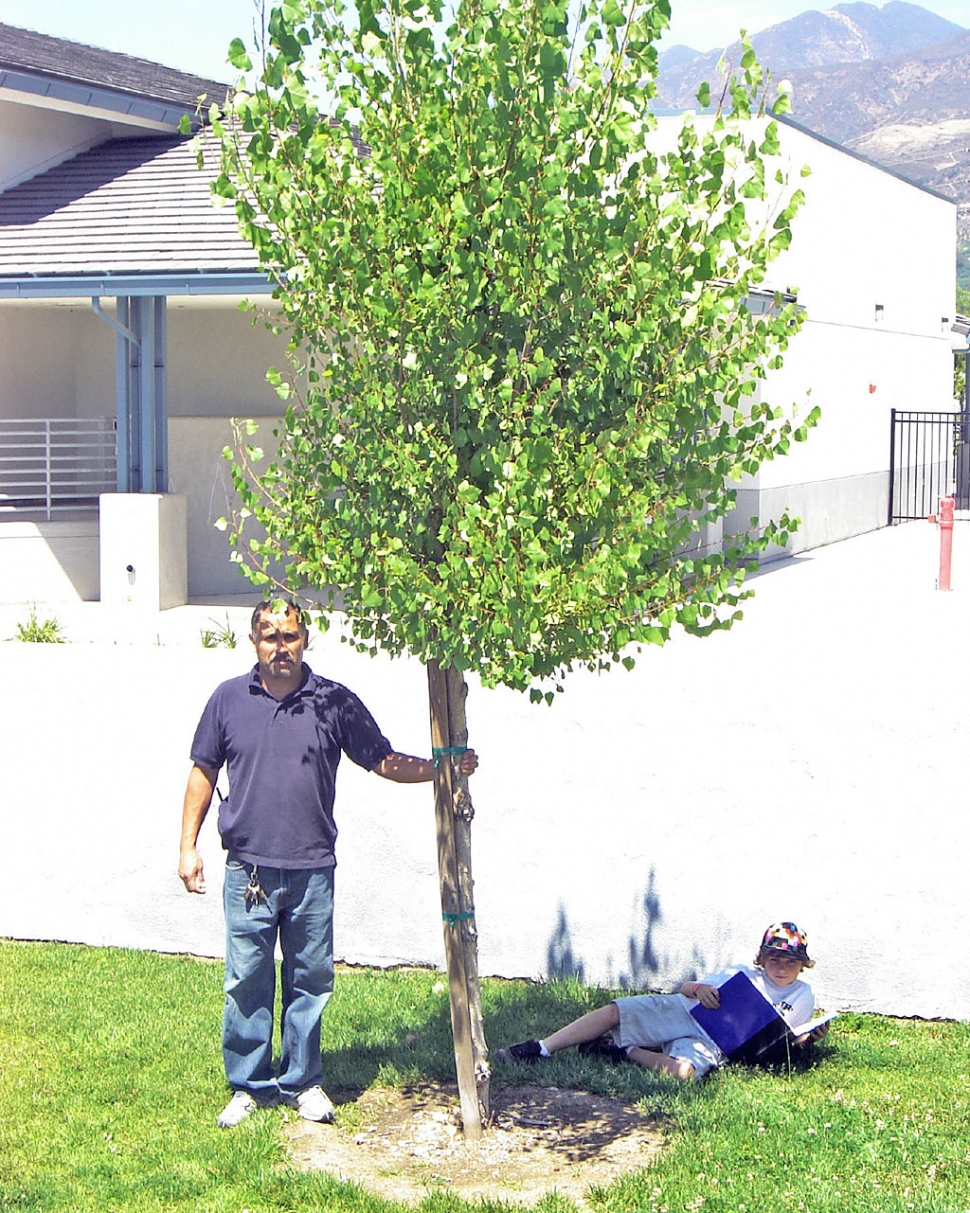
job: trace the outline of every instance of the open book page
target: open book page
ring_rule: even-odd
[[[833,1011],[816,1016],[804,1023],[799,1025],[790,1027],[790,1031],[796,1038],[816,1030],[816,1029],[829,1023],[838,1017],[839,1012]]]

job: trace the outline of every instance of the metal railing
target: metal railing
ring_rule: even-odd
[[[963,414],[956,412],[918,412],[892,409],[891,415],[890,489],[888,523],[921,519],[938,512],[941,498],[949,494],[955,495],[958,509],[966,509],[970,503],[970,472],[967,424]]]
[[[116,424],[114,418],[70,419],[53,418],[19,419],[0,419],[0,518],[26,514],[42,514],[49,522],[55,513],[96,509],[100,494],[117,490],[117,453]]]

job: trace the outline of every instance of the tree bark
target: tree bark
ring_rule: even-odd
[[[467,691],[462,674],[452,668],[444,670],[433,660],[427,665],[433,750],[438,764],[435,793],[439,873],[444,938],[456,1064],[464,1135],[467,1140],[478,1140],[489,1117],[489,1070],[482,1016],[471,862],[471,824],[473,809],[466,778],[460,773],[458,761],[468,739],[464,704]]]

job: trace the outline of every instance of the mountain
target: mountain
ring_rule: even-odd
[[[751,36],[751,41],[760,62],[771,69],[776,79],[795,70],[865,62],[922,50],[967,32],[963,28],[916,5],[892,0],[881,8],[863,2],[840,5],[825,11],[809,11]],[[702,53],[678,45],[660,54],[658,92],[654,109],[678,111],[696,106],[696,89],[704,80],[713,84],[718,77],[717,65],[723,55],[729,64],[738,44],[728,48],[718,48]]]
[[[792,84],[792,117],[797,123],[903,176],[957,201],[959,242],[958,277],[963,286],[970,285],[970,32],[915,5],[893,0],[880,9],[868,3],[845,4],[824,12],[807,12],[751,37],[761,65],[769,68],[774,80],[787,78]],[[729,64],[732,52],[712,51],[689,58],[689,48],[676,47],[660,55],[660,75],[654,108],[663,113],[696,107],[696,88],[707,79],[716,95],[717,63],[723,53]]]
[[[799,122],[848,147],[890,125],[926,128],[964,120],[970,129],[970,31],[921,51],[863,63],[841,64],[810,70],[785,71],[792,84],[793,117]]]
[[[792,84],[792,117],[802,125],[911,180],[958,201],[958,279],[963,286],[970,286],[970,32],[918,52],[860,64],[845,64],[787,73]]]

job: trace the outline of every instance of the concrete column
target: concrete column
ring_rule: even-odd
[[[722,517],[715,520],[706,522],[702,527],[699,533],[699,539],[702,550],[702,555],[720,554],[723,548],[724,532],[724,519]]]
[[[114,605],[126,604],[152,611],[164,610],[187,603],[187,529],[185,496],[170,494],[101,494],[100,501],[100,602]]]

